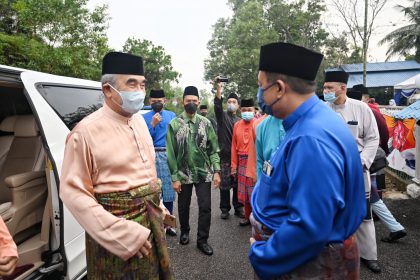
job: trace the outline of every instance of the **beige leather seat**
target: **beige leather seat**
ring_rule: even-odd
[[[0,171],[0,206],[2,212],[0,214],[5,221],[12,235],[14,235],[42,221],[43,212],[47,195],[47,186],[45,174],[43,167],[43,151],[41,139],[39,133],[34,117],[31,115],[23,115],[16,118],[14,129],[14,137],[8,153],[5,159],[3,166]]]
[[[17,116],[9,116],[4,119],[0,124],[0,131],[6,135],[0,136],[0,173],[1,171],[14,138],[14,128]],[[11,208],[11,202],[0,203],[0,216],[9,219],[11,214],[6,212]],[[2,196],[0,196],[0,201],[2,201]]]
[[[0,170],[1,170],[5,161],[6,157],[8,153],[14,137],[14,128],[17,117],[18,116],[9,116],[4,119],[0,124],[0,156]]]

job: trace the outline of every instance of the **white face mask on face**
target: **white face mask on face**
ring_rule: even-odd
[[[119,104],[112,100],[113,102],[122,108],[122,110],[128,113],[133,114],[137,113],[140,109],[142,109],[144,105],[145,93],[144,91],[120,91],[116,89],[111,85],[109,83],[109,86],[117,92],[120,96],[122,100],[122,105]]]

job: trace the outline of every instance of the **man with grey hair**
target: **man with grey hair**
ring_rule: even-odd
[[[379,134],[376,121],[371,109],[364,102],[347,97],[347,83],[349,75],[343,71],[331,71],[326,73],[324,87],[324,98],[328,107],[329,107],[341,117],[348,126],[356,141],[360,155],[364,175],[367,212],[366,216],[356,233],[357,240],[359,245],[361,261],[374,273],[379,273],[381,269],[378,262],[375,229],[370,206],[370,196],[371,186],[369,169],[376,156],[377,149],[379,145]]]
[[[102,76],[102,89],[105,99],[104,106],[79,122],[67,137],[64,159],[61,173],[60,196],[66,206],[86,232],[87,279],[173,279],[169,259],[169,255],[163,229],[163,218],[165,209],[160,201],[161,183],[157,178],[153,143],[146,124],[143,118],[135,115],[143,106],[145,95],[145,81],[142,58],[134,55],[110,51],[103,59]]]

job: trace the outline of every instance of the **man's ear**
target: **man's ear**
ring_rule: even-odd
[[[278,84],[274,87],[277,87],[278,93],[279,94],[280,94],[282,95],[277,97],[279,97],[283,96],[284,92],[285,94],[286,88],[286,84],[285,82],[281,80],[277,80],[276,83]]]
[[[109,84],[107,83],[102,85],[102,90],[104,94],[107,98],[111,98],[112,94],[112,90]]]

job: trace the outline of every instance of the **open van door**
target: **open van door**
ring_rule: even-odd
[[[60,259],[55,265],[61,266],[66,279],[81,279],[86,273],[85,240],[85,232],[59,198],[59,178],[63,160],[66,137],[72,128],[84,117],[102,106],[103,102],[103,96],[99,82],[90,81],[53,75],[30,71],[23,71],[20,76],[25,88],[25,94],[29,102],[40,130],[44,147],[47,153],[49,169],[49,181],[51,185],[52,211],[52,222],[51,237],[52,241],[50,245],[52,252],[57,252],[56,257]]]

